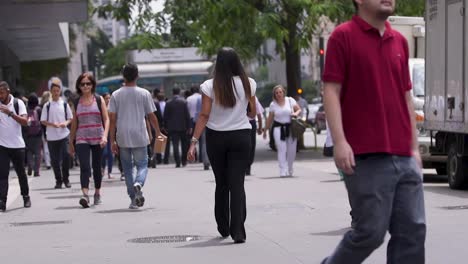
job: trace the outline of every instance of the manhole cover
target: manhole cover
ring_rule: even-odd
[[[47,225],[66,224],[70,224],[71,222],[71,220],[66,220],[62,221],[45,221],[27,222],[20,222],[10,223],[10,225],[15,227],[26,226],[40,226]]]
[[[468,209],[468,205],[462,205],[458,206],[447,206],[441,207],[442,209],[451,210],[464,210]]]
[[[201,236],[191,235],[169,235],[167,236],[159,236],[151,237],[137,238],[128,240],[128,242],[133,243],[176,243],[189,242],[194,241],[201,240]]]

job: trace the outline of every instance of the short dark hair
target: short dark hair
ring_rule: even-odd
[[[10,88],[7,82],[3,81],[0,81],[0,88],[4,88],[9,91],[10,91]]]
[[[154,97],[155,97],[161,92],[159,88],[154,88],[152,92],[153,96]]]
[[[199,90],[199,86],[192,86],[190,90],[192,94],[199,93],[200,89]]]
[[[124,65],[122,71],[122,75],[127,82],[132,82],[136,80],[138,76],[138,69],[137,65],[130,63],[128,63]]]
[[[181,90],[179,89],[181,88],[174,88],[172,89],[173,95],[179,95]]]
[[[27,101],[28,107],[29,109],[33,109],[39,105],[39,101],[38,97],[36,93],[31,93],[28,98],[28,103]]]
[[[81,96],[82,94],[81,87],[80,85],[82,80],[86,78],[92,83],[92,89],[91,91],[94,95],[96,88],[96,81],[94,77],[91,73],[83,73],[77,78],[76,85],[76,90],[77,94]]]
[[[355,5],[355,9],[357,12],[358,8],[358,4],[354,1],[356,0],[352,0],[354,7]]]

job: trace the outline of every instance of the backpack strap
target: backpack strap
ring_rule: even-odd
[[[48,104],[46,106],[47,118],[47,122],[49,122],[49,118],[50,106],[50,102],[45,103]]]
[[[94,94],[95,98],[99,111],[101,115],[101,119],[103,128],[105,128],[104,119],[103,121],[102,114],[102,103],[101,96],[96,94],[95,95]]]
[[[67,104],[68,106],[67,102],[64,101],[64,107],[65,117],[65,121],[69,120],[68,119],[68,117]]]
[[[16,113],[16,115],[19,115],[19,105],[18,100],[17,98],[13,98],[13,103],[14,109]]]

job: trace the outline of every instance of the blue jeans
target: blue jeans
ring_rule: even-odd
[[[133,199],[135,196],[134,187],[133,187],[135,183],[139,183],[143,187],[147,176],[148,168],[148,162],[147,147],[146,147],[128,148],[120,148],[120,157],[122,164],[123,171],[125,176],[127,190],[129,197]],[[133,174],[133,167],[136,166],[136,175]]]
[[[356,264],[361,263],[376,249],[383,243],[387,230],[391,236],[387,249],[387,264],[425,264],[425,242],[426,230],[425,213],[421,170],[414,158],[382,154],[356,155],[356,166],[352,175],[345,175],[344,179],[347,190],[355,224],[355,228],[347,232],[331,256],[322,262],[326,264]]]

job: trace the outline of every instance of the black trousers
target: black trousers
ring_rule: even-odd
[[[252,163],[253,164],[255,156],[256,142],[257,125],[256,120],[251,120],[250,123],[252,125],[252,129],[250,132],[251,145],[250,154],[250,158],[248,167],[246,171],[246,172],[250,173],[251,167]]]
[[[91,175],[90,153],[92,157],[92,172],[94,180],[95,189],[100,189],[102,181],[102,174],[101,167],[102,155],[103,149],[98,145],[80,144],[76,144],[76,153],[78,157],[80,165],[80,176],[81,188],[89,189],[89,179]]]
[[[206,128],[206,136],[207,152],[215,177],[216,182],[215,199],[215,216],[218,230],[222,236],[226,236],[230,234],[233,239],[246,239],[244,223],[246,218],[246,198],[244,186],[245,173],[249,162],[249,155],[251,147],[250,129],[229,131],[217,131]]]
[[[69,176],[70,156],[68,152],[68,137],[60,140],[54,141],[48,141],[49,152],[50,152],[51,163],[54,173],[56,181],[56,184],[69,183]]]
[[[169,133],[170,137],[173,147],[174,158],[177,166],[181,164],[184,165],[187,163],[188,139],[187,138],[187,133],[184,131],[170,131]],[[179,149],[179,145],[181,145],[181,149],[182,153],[180,156]]]
[[[6,202],[8,193],[9,185],[9,181],[10,161],[13,163],[19,182],[22,196],[29,196],[29,189],[27,176],[25,170],[24,162],[25,150],[24,148],[15,149],[11,148],[6,148],[0,145],[0,200]]]

